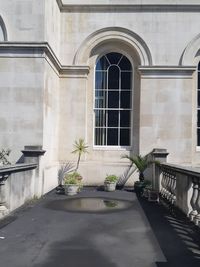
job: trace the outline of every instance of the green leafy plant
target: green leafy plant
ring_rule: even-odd
[[[148,159],[148,154],[144,156],[139,155],[132,157],[127,155],[123,155],[122,158],[125,158],[130,160],[133,166],[134,164],[136,168],[139,173],[139,179],[140,181],[144,181],[145,177],[144,176],[144,172],[148,167],[154,163],[159,164],[159,162],[157,161],[153,161]]]
[[[8,161],[8,157],[10,154],[11,150],[9,149],[1,149],[0,152],[0,165],[7,165],[11,164],[9,160]]]
[[[81,179],[82,179],[81,175],[77,172],[73,172],[71,173],[67,173],[69,174],[65,175],[64,179],[64,183],[65,185],[67,184],[71,184],[80,185],[81,183]]]
[[[118,177],[115,175],[107,175],[105,179],[105,182],[108,183],[116,183],[118,181]]]
[[[77,165],[76,163],[75,173],[78,170],[80,161],[82,154],[88,153],[87,148],[88,150],[88,146],[85,142],[84,139],[81,138],[77,141],[75,141],[74,146],[75,149],[71,152],[74,154],[78,154]]]

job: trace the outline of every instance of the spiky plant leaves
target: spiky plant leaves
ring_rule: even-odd
[[[139,155],[132,157],[127,155],[123,155],[122,158],[125,158],[130,160],[133,165],[135,165],[139,173],[139,180],[144,180],[144,172],[150,165],[154,163],[159,164],[159,162],[157,161],[153,161],[148,159],[148,155],[143,156]]]
[[[74,145],[73,145],[75,149],[71,152],[74,154],[78,154],[78,158],[76,167],[75,171],[79,170],[78,169],[81,157],[82,154],[87,153],[89,152],[87,150],[89,146],[85,143],[84,139],[80,138],[78,141],[75,141]]]
[[[61,185],[63,184],[64,178],[65,175],[73,171],[74,171],[74,165],[70,162],[66,162],[65,164],[61,165],[61,166],[58,172],[58,184]]]

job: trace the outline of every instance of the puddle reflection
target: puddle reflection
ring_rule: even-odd
[[[121,200],[112,199],[100,198],[75,198],[71,199],[61,200],[54,201],[48,204],[47,208],[48,208],[56,210],[61,210],[75,212],[95,212],[93,213],[102,212],[110,212],[122,210],[127,209],[133,206],[133,202]]]

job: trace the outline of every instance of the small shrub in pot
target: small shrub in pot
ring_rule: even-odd
[[[105,191],[112,192],[110,191],[115,191],[117,182],[118,181],[118,177],[115,175],[107,175],[104,182],[104,187]]]

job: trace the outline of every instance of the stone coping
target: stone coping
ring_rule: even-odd
[[[179,173],[194,177],[196,177],[200,178],[200,167],[190,166],[191,165],[185,166],[179,165],[166,163],[162,163],[161,165],[161,169],[163,167],[170,168],[171,170],[176,172]]]
[[[31,163],[31,164],[24,163],[22,164],[17,164],[2,166],[0,166],[0,175],[1,175],[5,173],[6,174],[10,173],[23,171],[35,169],[39,166],[36,164]]]
[[[119,4],[115,3],[101,3],[103,4],[97,3],[81,3],[81,4],[76,2],[72,3],[66,3],[66,1],[60,0],[56,0],[61,12],[76,12],[80,13],[87,12],[138,12],[199,12],[200,10],[200,6],[199,2],[195,1],[194,3],[194,1],[189,4],[182,1],[171,3],[168,0],[163,3],[156,2],[152,3],[147,2],[143,1],[136,2],[132,4],[130,3]]]

